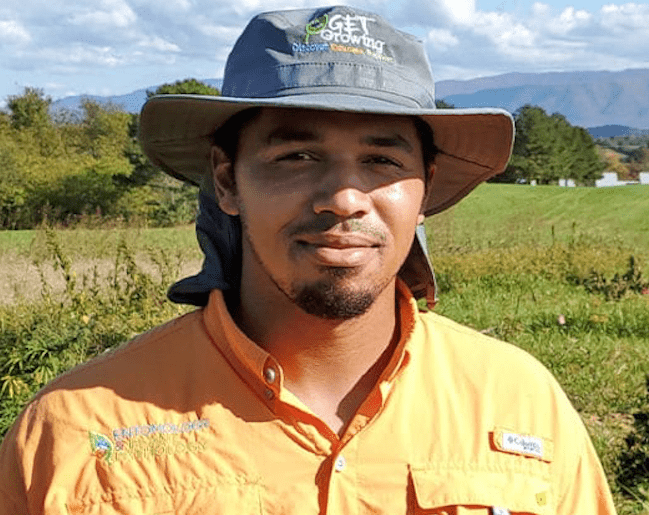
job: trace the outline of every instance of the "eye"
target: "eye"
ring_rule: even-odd
[[[282,155],[275,160],[279,162],[282,161],[297,162],[308,161],[312,161],[316,158],[310,154],[306,152],[293,152],[288,154]]]
[[[401,163],[389,157],[382,155],[374,155],[369,157],[364,161],[368,164],[387,166],[393,166],[398,168],[402,167]]]

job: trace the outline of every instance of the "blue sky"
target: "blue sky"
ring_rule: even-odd
[[[516,9],[525,9],[529,10],[535,2],[528,0],[477,0],[476,7],[481,10],[488,11],[496,11],[501,10],[512,11]],[[567,7],[571,6],[578,10],[580,9],[592,12],[598,10],[604,5],[614,3],[610,1],[582,0],[575,0],[568,2],[557,0],[552,0],[543,2],[559,10],[563,10]]]
[[[111,95],[128,93],[135,90],[185,78],[221,78],[225,60],[237,36],[251,17],[262,10],[319,6],[328,3],[318,0],[98,0],[0,0],[0,107],[9,95],[20,94],[26,86],[41,88],[54,99],[77,94]],[[616,71],[631,68],[649,68],[649,3],[616,1],[601,2],[546,0],[335,0],[339,3],[360,5],[389,19],[399,28],[414,33],[424,40],[436,79],[466,79],[510,72],[530,72],[600,70]]]

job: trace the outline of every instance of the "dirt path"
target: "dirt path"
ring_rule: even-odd
[[[44,263],[38,267],[28,258],[11,253],[4,253],[1,258],[0,269],[0,290],[3,294],[0,298],[0,303],[5,305],[26,300],[36,300],[41,297],[43,290],[43,279],[53,294],[64,292],[65,284],[61,271],[54,269],[52,262]],[[115,264],[114,259],[90,259],[75,261],[72,265],[72,270],[76,274],[78,287],[81,287],[84,275],[90,282],[96,270],[100,283],[106,281],[114,272]],[[201,266],[201,260],[193,260],[181,265],[177,279],[197,273]],[[159,279],[160,274],[156,266],[148,260],[137,260],[138,266],[144,271]]]

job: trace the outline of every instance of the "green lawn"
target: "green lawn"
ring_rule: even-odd
[[[81,228],[70,230],[64,229],[57,231],[61,246],[68,255],[77,258],[102,258],[112,253],[119,242],[124,241],[135,252],[142,252],[148,249],[156,249],[166,251],[181,251],[186,253],[188,259],[201,257],[200,251],[196,239],[194,225],[169,228],[105,228],[89,229]],[[39,257],[47,253],[44,235],[43,231],[35,230],[31,231],[0,231],[0,255],[10,253],[26,256],[30,255]]]
[[[433,249],[446,246],[470,244],[475,247],[493,246],[498,247],[527,242],[550,243],[554,231],[555,238],[567,240],[578,234],[610,243],[621,242],[628,246],[649,249],[649,185],[603,188],[562,188],[554,186],[537,186],[482,184],[464,200],[446,212],[429,219],[427,223],[432,240],[430,244]]]

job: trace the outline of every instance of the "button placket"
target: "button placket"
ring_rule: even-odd
[[[265,365],[262,371],[262,377],[266,387],[263,393],[265,398],[269,401],[273,401],[277,397],[279,388],[279,371],[276,364],[273,359],[269,357],[266,361]]]
[[[264,369],[264,377],[265,381],[269,384],[271,384],[275,382],[277,376],[277,372],[274,368],[269,366]]]

